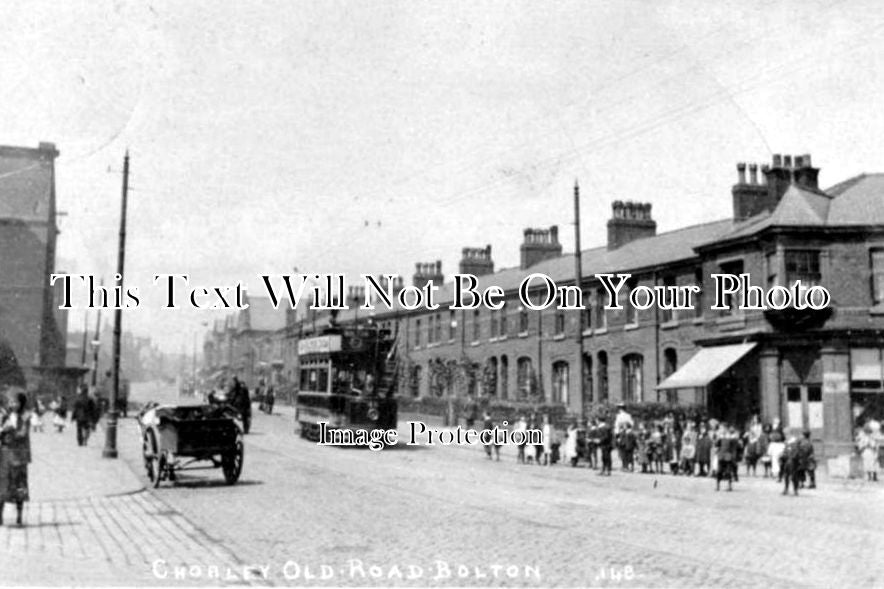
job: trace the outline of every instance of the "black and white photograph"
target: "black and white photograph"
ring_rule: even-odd
[[[548,587],[705,588],[884,587],[884,35],[884,5],[874,0],[372,1],[38,0],[0,5],[0,587]]]

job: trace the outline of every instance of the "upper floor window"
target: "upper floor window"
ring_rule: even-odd
[[[789,287],[799,280],[806,286],[818,285],[821,281],[820,266],[820,252],[817,250],[787,250],[785,253],[785,264],[786,282]]]
[[[666,323],[673,321],[675,318],[675,312],[671,309],[661,309],[661,322]],[[668,294],[668,287],[676,287],[676,280],[675,276],[670,275],[663,278],[663,285],[667,290]],[[678,303],[675,296],[670,298],[673,305]],[[666,294],[666,299],[668,299],[670,295]]]
[[[601,286],[596,290],[595,303],[595,320],[594,324],[596,329],[603,329],[607,327],[607,317],[605,311],[605,306],[608,302],[606,292]]]
[[[564,335],[565,329],[565,315],[563,311],[558,311],[555,316],[554,333],[557,336]]]
[[[626,325],[636,325],[638,322],[638,310],[631,304],[630,304],[627,296],[621,302],[625,310],[625,321]],[[625,294],[631,294],[636,285],[635,283],[629,282],[625,290]]]
[[[694,309],[696,318],[701,318],[704,313],[703,280],[703,272],[701,267],[695,271],[695,284],[699,289],[695,296],[694,302],[695,306]]]
[[[527,333],[529,328],[529,318],[527,310],[521,309],[519,317],[519,333]]]
[[[721,311],[721,315],[736,315],[741,313],[738,302],[737,294],[728,292],[724,294],[723,305],[727,308]],[[738,276],[744,272],[744,264],[743,260],[734,260],[720,265],[720,270],[722,274],[730,274]]]
[[[449,310],[449,339],[453,341],[456,337],[457,329],[456,310]]]
[[[478,341],[481,336],[480,313],[479,309],[475,309],[473,312],[473,341]]]
[[[871,269],[872,277],[873,299],[874,304],[877,305],[884,303],[884,249],[871,251]]]
[[[498,311],[498,337],[506,337],[508,333],[507,316],[507,309],[505,305],[503,308]]]
[[[414,336],[415,334],[414,345],[416,347],[420,347],[422,339],[421,323],[421,319],[415,319],[415,327]]]
[[[583,295],[584,309],[582,312],[582,328],[584,331],[593,329],[593,304],[591,294],[589,291],[584,291]]]
[[[623,397],[625,402],[642,402],[642,380],[643,358],[640,354],[630,354],[623,357]]]

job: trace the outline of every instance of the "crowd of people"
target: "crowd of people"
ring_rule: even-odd
[[[518,448],[517,462],[549,465],[559,462],[575,467],[582,463],[602,476],[610,476],[616,456],[621,471],[646,474],[700,477],[712,477],[716,482],[717,491],[725,481],[729,491],[739,479],[741,464],[745,469],[745,476],[758,476],[760,466],[762,477],[784,483],[783,494],[788,494],[790,489],[797,495],[800,488],[816,488],[816,458],[809,431],[787,432],[778,420],[763,425],[756,416],[744,429],[713,419],[706,421],[680,421],[671,414],[660,420],[636,422],[621,404],[613,419],[594,419],[587,421],[584,427],[572,420],[559,440],[548,415],[521,416],[512,427],[514,431],[541,430],[544,442],[531,448],[524,444]],[[485,428],[496,425],[486,411],[483,418]],[[493,452],[499,454],[499,448],[486,445],[486,453],[490,459]],[[866,455],[878,457],[876,446],[866,451]]]

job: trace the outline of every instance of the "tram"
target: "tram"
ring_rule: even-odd
[[[297,396],[295,419],[300,435],[305,438],[320,441],[320,422],[326,423],[326,430],[393,429],[397,424],[396,377],[397,367],[395,342],[389,331],[374,325],[332,326],[319,335],[298,341],[299,373],[299,389]]]

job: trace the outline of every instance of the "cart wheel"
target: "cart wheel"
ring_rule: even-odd
[[[238,438],[234,450],[226,454],[222,458],[222,469],[226,482],[231,485],[237,481],[241,473],[243,462],[244,450],[242,441]]]
[[[169,469],[167,461],[165,454],[160,453],[156,459],[156,477],[152,480],[154,488],[158,488],[166,473]]]
[[[156,487],[159,483],[161,477],[160,458],[157,448],[156,441],[153,431],[149,430],[145,432],[143,439],[143,452],[144,464],[147,476],[150,482]]]

